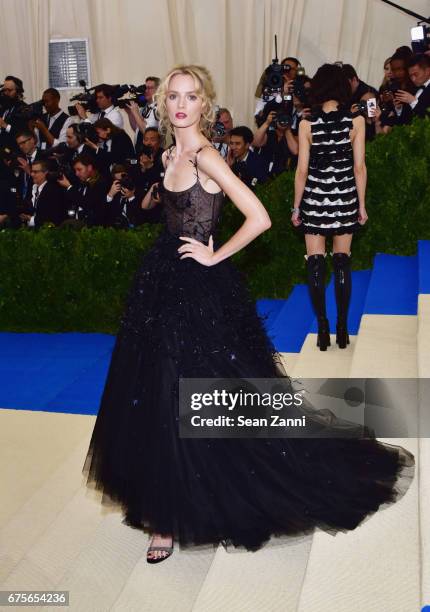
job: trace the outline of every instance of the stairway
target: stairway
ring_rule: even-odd
[[[395,505],[376,514],[355,531],[333,537],[323,532],[298,540],[275,538],[257,553],[224,550],[221,546],[212,551],[178,551],[165,563],[152,567],[145,562],[146,536],[123,525],[117,509],[100,508],[97,494],[84,488],[80,470],[94,422],[95,416],[55,413],[55,398],[71,397],[57,392],[43,401],[48,410],[1,410],[0,450],[0,478],[11,493],[0,508],[0,589],[70,589],[71,611],[151,611],[160,609],[196,612],[279,612],[346,612],[411,612],[430,602],[430,439],[384,439],[387,443],[400,444],[414,453],[418,464],[417,475],[406,496]],[[316,324],[304,284],[296,286],[287,300],[259,300],[259,314],[267,315],[266,326],[278,350],[282,352],[288,372],[295,377],[430,378],[430,242],[419,241],[416,256],[405,257],[377,254],[371,271],[354,272],[350,318],[351,344],[343,351],[333,344],[325,353],[316,349]],[[417,380],[418,407],[411,401],[411,411],[421,409],[418,417],[428,410],[429,394]],[[95,380],[93,367],[103,372],[100,354],[88,355],[88,391]],[[334,288],[329,283],[327,296],[328,314],[332,330],[335,326]],[[82,398],[76,397],[76,413],[82,407]],[[109,354],[109,342],[102,349]]]

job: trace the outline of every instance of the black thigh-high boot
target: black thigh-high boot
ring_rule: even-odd
[[[349,338],[347,324],[348,312],[351,293],[351,260],[349,255],[345,253],[334,253],[333,258],[334,280],[337,309],[336,341],[339,347],[343,349],[349,344]]]
[[[325,351],[330,344],[330,338],[329,325],[326,313],[325,286],[326,266],[325,256],[321,254],[307,256],[306,267],[307,267],[308,285],[311,299],[314,310],[317,317],[318,325],[318,336],[317,345],[321,351]]]

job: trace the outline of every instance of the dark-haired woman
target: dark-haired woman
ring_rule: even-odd
[[[366,176],[365,155],[365,122],[362,116],[353,117],[347,106],[351,96],[350,85],[341,68],[336,65],[325,64],[319,68],[312,81],[311,98],[313,114],[301,122],[299,128],[299,155],[295,181],[295,196],[291,219],[294,226],[302,228],[305,236],[308,283],[312,302],[318,322],[318,333],[317,346],[324,352],[330,344],[330,333],[325,300],[326,250],[325,242],[327,237],[333,237],[333,262],[337,311],[336,340],[339,348],[345,348],[349,342],[347,320],[351,289],[350,257],[352,236],[367,219],[365,203]]]
[[[135,150],[131,139],[123,129],[117,127],[108,118],[103,118],[96,121],[93,125],[99,138],[99,143],[95,144],[87,140],[86,143],[94,149],[97,161],[103,173],[110,176],[110,168],[112,164],[122,164],[128,159],[135,158]]]

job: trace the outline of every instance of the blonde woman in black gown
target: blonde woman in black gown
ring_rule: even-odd
[[[84,468],[90,482],[123,507],[125,524],[152,534],[147,554],[148,563],[161,562],[172,554],[174,540],[181,546],[229,544],[255,552],[274,535],[295,535],[311,533],[317,526],[333,533],[353,529],[383,504],[391,503],[406,491],[413,473],[414,457],[400,447],[385,445],[373,439],[255,439],[186,439],[178,436],[178,382],[180,378],[287,378],[241,275],[228,259],[271,226],[271,221],[261,202],[232,172],[207,138],[214,115],[212,107],[215,95],[211,78],[205,67],[182,66],[172,70],[162,82],[156,97],[162,126],[174,133],[176,145],[164,153],[165,178],[158,195],[151,191],[141,203],[144,208],[163,205],[167,227],[144,258],[136,274],[121,321],[100,406]],[[217,242],[216,229],[225,193],[244,215],[242,227],[222,245]],[[336,418],[326,425],[335,433]]]

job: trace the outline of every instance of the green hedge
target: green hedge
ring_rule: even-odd
[[[140,259],[162,229],[158,226],[144,226],[138,230],[128,231],[96,228],[80,230],[45,228],[38,231],[23,229],[18,231],[4,230],[0,232],[0,258],[2,266],[0,281],[0,329],[4,331],[78,331],[115,333],[129,284]],[[376,252],[410,255],[416,252],[416,239],[430,239],[430,119],[414,121],[413,125],[397,128],[386,136],[381,136],[367,146],[368,187],[367,194],[368,223],[353,240],[353,269],[368,269]],[[258,189],[258,195],[270,213],[273,227],[232,258],[246,274],[254,297],[286,298],[294,284],[305,281],[303,237],[291,226],[290,217],[294,186],[294,173],[286,173]],[[231,203],[225,203],[221,226],[221,242],[225,241],[241,224],[243,217]]]

